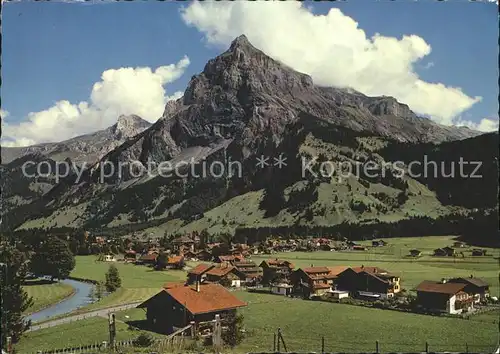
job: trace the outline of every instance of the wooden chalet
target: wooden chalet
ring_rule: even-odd
[[[146,309],[146,315],[149,325],[159,332],[166,333],[171,333],[176,329],[185,327],[191,323],[194,328],[194,333],[198,333],[199,326],[214,320],[217,314],[223,320],[231,313],[235,313],[237,309],[248,305],[234,296],[234,295],[219,284],[201,284],[197,283],[193,286],[186,285],[181,283],[169,283],[164,286],[163,290],[136,307]]]
[[[291,276],[291,281],[294,289],[293,291],[302,295],[303,297],[307,298],[314,296],[322,295],[333,290],[334,284],[339,274],[344,271],[347,267],[342,266],[332,267],[316,267],[312,266],[307,268],[301,268],[293,272]]]
[[[486,250],[482,249],[473,249],[471,254],[473,255],[471,256],[486,256]]]
[[[182,252],[193,251],[195,250],[195,244],[196,242],[191,237],[185,236],[181,236],[172,240],[173,250],[175,252],[184,251]]]
[[[463,277],[450,279],[448,282],[451,283],[456,283],[465,284],[465,288],[463,290],[473,298],[474,303],[478,303],[485,300],[489,297],[489,284],[483,280],[470,275],[469,277]]]
[[[453,248],[449,247],[445,247],[443,248],[439,248],[434,250],[434,256],[453,256],[455,255],[455,251]]]
[[[399,277],[386,271],[386,270],[376,267],[368,267],[362,266],[348,268],[339,274],[338,275],[336,281],[338,291],[339,290],[349,291],[351,295],[370,299],[382,299],[392,297],[401,290]]]
[[[185,263],[184,262],[185,259],[183,255],[179,255],[177,256],[169,256],[167,260],[167,267],[173,269],[181,269],[183,268]]]
[[[216,260],[218,263],[222,263],[227,262],[232,264],[235,262],[242,262],[246,259],[245,258],[243,255],[239,254],[236,254],[232,255],[222,255],[217,257]]]
[[[416,287],[417,297],[417,306],[425,311],[436,312],[441,312],[453,314],[461,313],[464,309],[469,310],[473,307],[473,298],[464,291],[466,284],[460,283],[451,283],[444,280],[440,282],[425,280]]]
[[[218,283],[227,287],[240,287],[246,278],[244,274],[240,272],[237,268],[232,265],[228,263],[222,263],[216,266],[205,272],[205,282],[210,283]]]
[[[149,253],[141,255],[137,261],[135,261],[139,264],[152,265],[156,264],[156,261],[158,257],[158,253],[154,252],[155,253]]]
[[[135,261],[137,256],[137,253],[133,250],[126,250],[124,254],[124,259],[127,261]]]
[[[250,285],[256,285],[262,277],[262,269],[257,266],[255,262],[244,260],[245,261],[235,262],[233,264],[236,268],[240,272],[245,275],[245,284]]]
[[[187,283],[189,284],[193,284],[198,281],[198,282],[202,283],[205,281],[206,277],[206,272],[210,270],[216,266],[208,264],[201,263],[192,269],[188,271],[187,278]]]
[[[276,258],[274,259],[269,259],[261,262],[259,266],[262,270],[263,275],[262,282],[266,284],[277,281],[279,282],[289,280],[294,267],[293,263],[287,261]]]

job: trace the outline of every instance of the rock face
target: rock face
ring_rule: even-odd
[[[244,35],[234,40],[228,50],[216,58],[209,60],[202,72],[191,79],[183,97],[167,104],[162,118],[150,130],[135,138],[135,142],[112,153],[112,158],[121,161],[134,157],[139,159],[170,160],[189,146],[216,146],[225,140],[237,140],[245,156],[264,143],[280,144],[287,128],[305,114],[313,119],[319,119],[328,124],[344,127],[352,130],[410,143],[451,141],[475,136],[481,133],[465,128],[447,127],[439,125],[428,119],[419,117],[411,111],[407,105],[399,103],[392,97],[369,97],[352,90],[315,86],[309,76],[295,71],[276,61],[251,45]]]
[[[347,161],[359,158],[360,138],[380,140],[384,143],[398,144],[398,153],[405,147],[424,144],[426,149],[434,149],[433,144],[474,137],[481,133],[466,128],[446,127],[414,114],[407,105],[399,103],[392,97],[370,97],[349,89],[316,86],[308,75],[295,71],[273,59],[251,45],[244,35],[235,39],[228,50],[207,63],[201,73],[192,77],[182,98],[167,103],[163,115],[151,126],[137,116],[120,117],[115,125],[103,131],[55,144],[47,144],[24,148],[25,153],[37,151],[54,160],[68,158],[72,160],[108,162],[117,165],[134,161],[134,166],[154,162],[199,161],[219,157],[224,152],[250,166],[241,180],[198,178],[160,178],[157,174],[152,177],[115,176],[101,183],[96,183],[102,165],[97,163],[85,172],[78,184],[69,178],[56,185],[40,199],[19,211],[12,210],[12,217],[24,212],[23,219],[11,223],[14,227],[31,218],[36,218],[40,210],[55,211],[86,203],[86,215],[80,214],[79,219],[103,226],[118,215],[132,215],[131,222],[144,221],[163,215],[190,217],[215,207],[231,196],[242,195],[248,191],[261,189],[271,185],[277,188],[301,182],[297,172],[298,158],[307,136],[314,135],[314,144],[306,147]],[[287,171],[276,174],[257,175],[254,158],[265,151],[279,152],[282,147],[291,161]],[[372,151],[365,150],[365,159],[383,158]]]
[[[49,143],[17,148],[6,148],[2,147],[2,164],[7,164],[17,158],[30,154],[39,153],[56,161],[62,161],[68,158],[78,164],[85,162],[90,165],[95,162],[107,153],[123,143],[128,139],[138,134],[152,125],[136,115],[121,115],[115,124],[103,130],[94,133],[81,136],[57,143]]]

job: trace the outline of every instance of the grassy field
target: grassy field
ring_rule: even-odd
[[[321,337],[325,336],[325,350],[333,352],[369,352],[375,350],[375,343],[378,339],[381,352],[424,352],[426,340],[430,350],[465,352],[466,348],[471,352],[492,352],[497,342],[498,332],[498,313],[486,313],[481,315],[474,321],[455,318],[435,317],[345,305],[286,298],[276,295],[260,294],[238,291],[234,294],[249,304],[242,311],[247,338],[231,352],[270,351],[273,347],[273,334],[280,326],[288,351],[321,351]],[[29,353],[41,349],[89,344],[89,337],[94,341],[107,340],[107,324],[105,319],[93,318],[35,332],[27,335],[17,347],[20,352]],[[146,319],[143,309],[133,309],[117,313],[117,337],[119,340],[137,337],[137,331],[130,330],[125,322]]]
[[[62,283],[41,284],[37,284],[33,282],[28,282],[23,288],[33,299],[33,305],[27,309],[26,314],[33,313],[50,306],[61,301],[72,294],[74,290],[70,285]]]
[[[434,236],[432,237],[400,238],[387,239],[389,245],[382,247],[372,248],[366,251],[354,251],[332,252],[323,251],[315,252],[295,252],[253,256],[253,260],[258,263],[262,260],[270,258],[282,258],[293,262],[297,268],[308,267],[312,264],[316,266],[332,266],[336,265],[357,266],[363,265],[368,266],[377,266],[401,276],[401,282],[403,287],[410,290],[423,280],[438,280],[442,278],[475,276],[483,279],[490,284],[490,291],[492,295],[499,295],[498,265],[499,249],[487,249],[489,256],[481,257],[472,257],[468,248],[457,249],[464,252],[465,258],[441,257],[432,257],[432,251],[437,248],[451,245],[454,237],[446,236]],[[414,247],[422,251],[422,257],[415,259],[407,257],[408,251]],[[371,245],[371,242],[359,242],[366,245]]]

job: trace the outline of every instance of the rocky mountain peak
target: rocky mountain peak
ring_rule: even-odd
[[[139,133],[150,126],[151,124],[140,117],[136,115],[119,115],[118,119],[116,124],[112,126],[113,133],[119,138],[124,137],[124,138],[131,137]]]

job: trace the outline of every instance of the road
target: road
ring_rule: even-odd
[[[92,311],[85,313],[80,314],[52,320],[39,324],[32,325],[28,332],[35,331],[46,328],[57,326],[63,324],[81,320],[92,317],[107,317],[109,312],[116,312],[134,308],[142,302],[136,302],[108,308]]]

